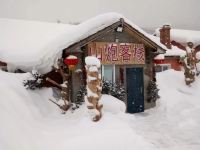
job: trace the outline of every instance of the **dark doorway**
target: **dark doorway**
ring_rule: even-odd
[[[128,113],[132,113],[143,112],[144,110],[144,89],[143,72],[143,68],[126,68],[126,73],[127,91],[127,111]]]

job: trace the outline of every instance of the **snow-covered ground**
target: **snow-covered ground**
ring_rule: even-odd
[[[0,71],[0,150],[67,150],[81,149],[94,150],[108,150],[112,149],[119,150],[132,150],[136,149],[145,150],[167,149],[172,150],[200,150],[200,103],[199,99],[200,95],[200,77],[191,87],[187,87],[184,82],[183,72],[178,72],[170,70],[157,74],[161,97],[157,103],[157,107],[139,114],[124,114],[124,104],[112,97],[104,94],[101,101],[104,105],[103,116],[99,122],[92,122],[84,105],[75,112],[69,112],[65,114],[61,114],[59,109],[55,105],[47,100],[52,97],[52,93],[51,89],[45,89],[33,91],[26,90],[21,82],[30,74],[18,74],[8,73]]]
[[[134,130],[149,142],[154,144],[156,148],[160,149],[181,150],[200,150],[200,116],[199,118],[200,110],[200,78],[198,77],[195,83],[190,87],[186,86],[184,80],[184,76],[183,72],[176,71],[172,70],[169,70],[158,74],[157,73],[157,77],[160,91],[159,93],[161,97],[157,103],[157,107],[146,112],[132,116],[132,119],[130,120],[130,124]]]

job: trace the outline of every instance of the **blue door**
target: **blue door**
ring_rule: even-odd
[[[144,90],[143,72],[143,68],[126,68],[126,73],[127,91],[127,111],[128,113],[132,113],[143,112],[144,110]]]

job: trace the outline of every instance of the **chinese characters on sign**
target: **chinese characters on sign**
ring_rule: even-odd
[[[115,43],[97,42],[93,42],[88,45],[88,54],[92,56],[94,56],[100,59],[102,64],[145,64],[145,51],[144,46],[143,44],[125,43]]]

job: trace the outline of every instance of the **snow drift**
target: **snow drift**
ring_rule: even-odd
[[[184,78],[184,73],[180,71],[168,70],[157,74],[158,89],[160,89],[159,94],[162,97],[158,100],[156,108],[150,110],[143,113],[137,114],[131,117],[131,125],[133,129],[151,143],[152,143],[160,150],[199,150],[200,148],[200,119],[199,115],[200,111],[200,103],[199,99],[200,95],[199,91],[200,89],[200,77],[197,77],[195,82],[190,87],[185,85]]]
[[[92,150],[108,150],[112,149],[119,150],[132,150],[136,149],[145,150],[189,150],[200,150],[200,116],[200,103],[199,99],[200,95],[200,78],[196,77],[196,82],[189,87],[185,85],[183,72],[169,70],[157,74],[157,79],[160,90],[161,97],[157,103],[157,107],[143,113],[135,114],[124,114],[125,107],[123,103],[108,95],[103,95],[101,101],[104,105],[103,116],[99,122],[92,122],[84,105],[73,113],[69,111],[64,116],[55,105],[47,100],[53,95],[51,89],[45,89],[33,91],[26,90],[21,82],[30,75],[29,73],[23,74],[15,74],[0,71],[0,131],[0,149],[5,150],[58,150],[64,150],[68,149],[73,150],[83,149]]]
[[[53,95],[51,89],[45,89],[32,91],[26,90],[22,83],[22,81],[30,75],[29,73],[23,74],[18,74],[8,73],[0,71],[0,92],[1,90],[0,99],[0,149],[5,150],[57,150],[55,149],[64,150],[68,149],[73,150],[85,149],[90,150],[96,149],[97,150],[108,150],[112,149],[121,150],[127,149],[128,150],[132,150],[133,141],[136,142],[133,146],[137,149],[152,149],[153,146],[147,142],[143,141],[143,138],[138,135],[136,135],[127,122],[122,121],[120,116],[124,116],[124,104],[112,97],[107,95],[103,96],[101,100],[105,107],[102,119],[97,123],[92,122],[87,112],[86,106],[83,106],[73,113],[69,111],[64,116],[55,105],[47,100]]]

